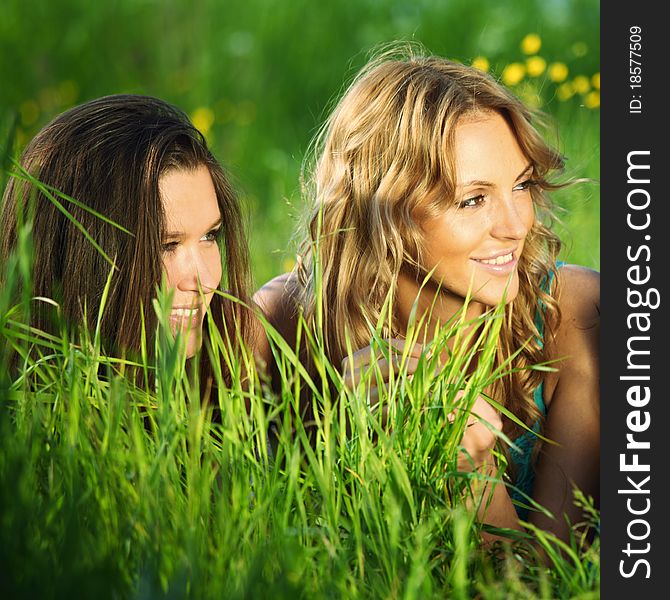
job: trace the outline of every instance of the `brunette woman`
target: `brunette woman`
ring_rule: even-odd
[[[140,353],[143,328],[150,341],[158,322],[152,304],[163,277],[173,295],[169,322],[174,333],[181,332],[187,356],[193,356],[207,336],[207,318],[230,333],[234,344],[249,337],[250,317],[237,301],[226,300],[216,292],[223,289],[243,302],[248,301],[249,279],[248,250],[238,200],[225,172],[211,153],[204,138],[182,111],[160,99],[138,95],[111,95],[81,104],[56,117],[37,134],[21,155],[20,164],[24,172],[10,180],[3,197],[0,219],[0,260],[4,263],[17,244],[17,225],[32,215],[33,268],[32,273],[32,295],[37,298],[32,309],[32,326],[49,332],[54,308],[39,298],[55,299],[66,322],[73,325],[84,323],[93,330],[100,315],[100,329],[106,353]],[[110,271],[112,279],[103,311],[99,310]],[[86,230],[98,248],[81,230]],[[39,186],[24,173],[41,182]]]

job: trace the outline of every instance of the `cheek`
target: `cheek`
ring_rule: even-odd
[[[177,262],[171,254],[164,253],[163,260],[163,270],[167,279],[167,283],[169,287],[175,287],[176,283],[179,278],[179,274],[177,264]]]
[[[484,240],[486,239],[488,228],[486,219],[481,219],[477,220],[470,220],[459,223],[445,232],[443,248],[445,256],[450,256],[456,259],[469,258],[480,249]]]
[[[450,215],[438,222],[432,223],[430,229],[426,231],[425,241],[426,257],[429,264],[423,266],[430,268],[441,262],[444,266],[452,261],[460,261],[464,258],[470,256],[480,245],[486,231],[486,223],[484,219],[473,220],[457,219]]]
[[[535,220],[535,206],[532,200],[530,198],[525,206],[525,209],[523,215],[523,219],[526,226],[527,232],[529,232],[534,224]]]
[[[222,277],[223,271],[221,254],[218,247],[215,246],[209,250],[206,255],[206,269],[209,275],[210,279],[207,283],[210,287],[217,288],[219,287]]]

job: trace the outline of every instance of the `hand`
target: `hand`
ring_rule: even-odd
[[[461,443],[463,450],[459,453],[457,466],[459,471],[467,472],[483,468],[488,469],[495,466],[494,458],[491,452],[496,445],[496,435],[486,423],[498,431],[502,429],[502,420],[499,414],[482,396],[478,396],[474,404],[465,429]],[[458,391],[457,398],[464,396],[464,391]]]
[[[502,430],[502,421],[498,412],[482,397],[478,396],[473,406],[461,443],[463,449],[458,456],[458,470],[468,472],[486,465],[495,466],[491,452],[496,443],[496,435],[485,423],[497,430]],[[407,344],[407,340],[396,338],[387,339],[389,346],[389,359],[374,354],[372,346],[367,346],[344,358],[341,365],[345,385],[353,390],[360,382],[363,373],[371,368],[372,361],[376,361],[383,384],[389,381],[391,371],[399,371]],[[415,372],[424,349],[420,343],[415,343],[408,349],[404,365],[408,376]],[[370,377],[370,404],[374,407],[378,402],[379,396],[378,387],[380,383],[376,377]],[[457,399],[463,398],[464,393],[461,389],[457,394]]]

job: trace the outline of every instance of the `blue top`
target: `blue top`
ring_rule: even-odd
[[[516,468],[516,478],[515,485],[516,489],[512,489],[510,495],[513,501],[520,502],[524,505],[528,505],[528,500],[524,495],[532,497],[535,474],[531,461],[532,454],[537,438],[536,434],[540,432],[540,424],[539,420],[534,423],[531,431],[527,431],[512,442],[520,449],[510,448],[510,458]],[[534,401],[539,411],[544,418],[547,414],[543,396],[543,382],[540,382],[534,393]],[[540,336],[539,343],[543,346],[544,326],[543,304],[539,300],[535,321]],[[515,508],[520,519],[527,520],[528,514],[528,508],[515,504]],[[549,290],[556,271],[552,269],[547,280],[541,284],[544,290]],[[566,263],[557,260],[556,270]]]

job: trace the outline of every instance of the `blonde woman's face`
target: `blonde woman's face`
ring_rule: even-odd
[[[530,189],[533,184],[531,163],[521,150],[511,129],[504,118],[495,112],[477,114],[460,122],[455,131],[455,160],[457,179],[455,203],[441,214],[422,223],[426,238],[424,261],[426,270],[434,269],[433,280],[443,285],[442,289],[457,302],[461,302],[471,287],[474,301],[490,306],[500,302],[507,286],[507,302],[512,300],[517,296],[519,283],[517,268],[519,259],[524,249],[524,243],[534,221],[534,208]]]
[[[168,284],[174,292],[170,323],[174,334],[180,331],[185,338],[187,357],[193,356],[201,345],[203,320],[207,309],[213,297],[213,292],[219,285],[222,274],[222,262],[217,240],[222,224],[222,219],[213,183],[207,167],[202,166],[193,171],[177,169],[168,172],[159,179],[159,186],[166,219],[166,233],[163,240],[163,262]]]

